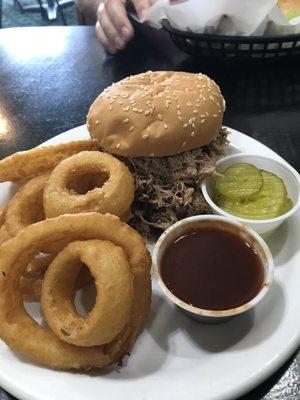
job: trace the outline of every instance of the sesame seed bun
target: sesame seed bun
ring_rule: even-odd
[[[87,118],[87,127],[92,137],[98,140],[99,144],[108,151],[115,154],[128,157],[160,157],[173,155],[209,144],[220,132],[224,109],[224,100],[217,84],[205,75],[181,72],[149,72],[126,78],[112,85],[99,95],[90,108]]]

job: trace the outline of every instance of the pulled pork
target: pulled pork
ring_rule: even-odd
[[[132,211],[133,217],[129,223],[135,228],[144,236],[151,240],[156,240],[159,235],[171,225],[181,219],[194,215],[211,213],[211,208],[205,201],[202,195],[200,187],[200,183],[203,178],[214,173],[216,160],[222,155],[227,144],[227,131],[223,128],[220,133],[213,142],[206,146],[172,156],[156,158],[152,157],[131,158],[117,157],[127,165],[134,176],[136,185],[135,200],[132,206]]]

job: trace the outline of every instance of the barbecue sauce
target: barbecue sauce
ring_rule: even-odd
[[[254,247],[238,234],[219,227],[205,226],[180,237],[168,247],[163,255],[161,267],[161,275],[165,284],[174,295],[185,302],[199,308],[209,310],[225,310],[238,307],[253,299],[262,287],[264,278],[264,271],[262,262]]]

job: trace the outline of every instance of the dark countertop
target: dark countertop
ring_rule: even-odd
[[[215,79],[221,88],[227,103],[224,124],[241,131],[265,144],[279,154],[300,171],[300,75],[299,60],[292,63],[256,63],[227,67],[219,63],[209,63],[202,60],[194,61],[175,48],[166,36],[145,30],[126,50],[114,57],[107,56],[97,41],[92,27],[49,27],[45,28],[16,28],[0,30],[0,159],[14,152],[31,148],[60,133],[84,123],[89,106],[94,99],[106,86],[128,75],[145,71],[170,69],[203,72]],[[249,394],[243,397],[243,400],[265,399],[298,400],[300,381],[300,354],[293,356],[280,370],[267,381]],[[0,396],[0,400],[8,399],[4,393]],[[283,390],[290,385],[290,391]]]

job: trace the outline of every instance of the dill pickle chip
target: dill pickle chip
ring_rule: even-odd
[[[223,175],[216,178],[215,181],[216,188],[221,195],[234,199],[244,198],[253,195],[257,193],[261,190],[263,183],[263,178],[260,170],[254,166],[250,164],[246,163],[236,163],[227,168],[224,172]]]
[[[286,189],[283,181],[274,174],[262,170],[263,185],[260,191],[250,198],[244,199],[233,199],[226,196],[220,195],[217,200],[218,206],[229,213],[243,218],[254,219],[265,219],[274,218],[279,216],[286,212],[284,207],[290,207],[291,203],[288,202]]]
[[[281,214],[279,215],[281,215],[287,212],[291,209],[293,208],[293,203],[291,199],[289,198],[287,198],[284,202],[281,209]]]

